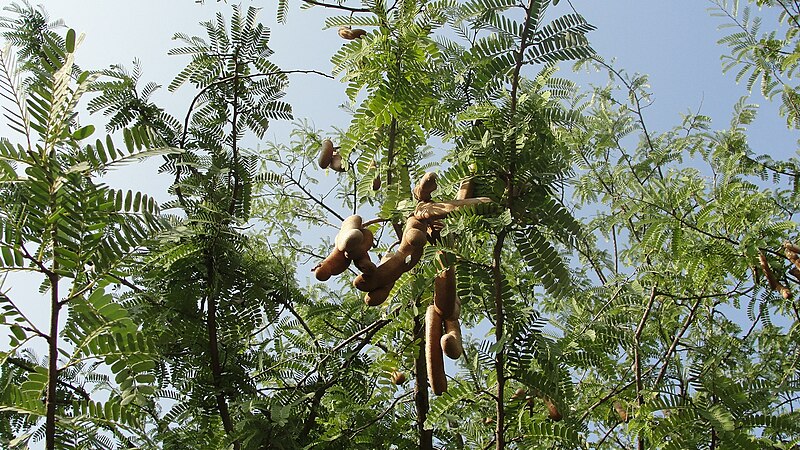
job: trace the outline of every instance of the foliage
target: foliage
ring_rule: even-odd
[[[151,342],[133,321],[129,310],[115,302],[108,288],[122,283],[140,258],[144,242],[164,227],[153,199],[139,192],[113,190],[99,181],[100,176],[117,165],[153,155],[176,152],[165,146],[144,127],[123,129],[121,146],[110,136],[87,141],[94,133],[94,125],[81,125],[77,117],[78,104],[98,75],[77,70],[74,53],[81,39],[72,29],[62,37],[48,26],[43,11],[27,6],[10,8],[17,16],[2,23],[17,26],[3,35],[12,43],[22,44],[16,56],[8,46],[3,52],[2,88],[7,119],[17,135],[0,138],[0,229],[3,278],[16,271],[37,274],[44,297],[24,300],[40,302],[49,313],[49,326],[43,329],[27,317],[22,298],[28,296],[12,288],[1,293],[2,313],[0,321],[10,332],[9,348],[1,353],[3,386],[0,408],[4,417],[3,442],[9,448],[22,448],[31,440],[45,439],[50,449],[57,442],[65,448],[110,448],[114,440],[150,443],[142,424],[141,406],[147,404],[153,392],[154,349]],[[39,340],[48,351],[43,361],[26,347]],[[91,439],[85,439],[86,428],[95,430]],[[66,316],[70,319],[64,326],[58,319]],[[93,373],[102,367],[107,376]]]
[[[564,14],[555,0],[510,0],[364,2],[360,5],[303,0],[304,8],[326,8],[325,28],[364,27],[364,37],[346,41],[330,60],[348,98],[349,126],[340,130],[319,130],[300,120],[287,142],[262,142],[271,121],[291,119],[291,107],[281,100],[291,74],[270,62],[269,30],[258,21],[258,9],[236,7],[203,23],[204,37],[176,33],[180,45],[169,52],[188,61],[168,86],[169,92],[190,92],[189,110],[175,116],[153,102],[160,84],[145,79],[141,63],[85,73],[74,63],[75,32],[60,34],[41,9],[14,4],[0,24],[12,49],[5,50],[1,84],[8,122],[20,141],[0,140],[0,260],[4,271],[36,272],[50,301],[51,330],[40,330],[26,316],[14,288],[2,292],[2,321],[12,345],[0,355],[0,442],[11,449],[44,438],[48,448],[282,449],[401,448],[792,448],[797,445],[798,345],[797,273],[783,242],[797,240],[797,162],[754,154],[746,131],[757,110],[746,98],[734,105],[729,126],[717,130],[702,113],[686,114],[675,127],[658,132],[648,125],[644,108],[651,94],[646,75],[631,76],[594,53],[587,38],[595,28],[574,10]],[[350,282],[355,269],[324,283],[306,283],[303,272],[326,256],[341,222],[348,214],[362,214],[376,236],[373,256],[397,247],[406,218],[415,211],[414,184],[429,170],[439,174],[434,200],[449,201],[466,180],[489,202],[455,211],[429,228],[429,242],[417,267],[399,277],[386,304],[368,308]],[[717,2],[715,10],[736,27],[719,42],[732,48],[723,70],[735,68],[769,99],[780,97],[790,128],[799,120],[792,109],[796,6],[789,2],[758,0],[758,7],[778,9],[776,31],[761,32],[763,21],[734,2]],[[447,367],[449,388],[441,397],[429,395],[423,349],[424,310],[432,301],[434,276],[450,264],[456,268],[465,354]],[[113,191],[97,179],[116,164],[154,154],[164,155],[162,170],[175,180],[160,208],[145,194]],[[79,99],[87,90],[95,93],[86,108],[107,117],[109,137],[83,144],[96,130],[79,122]],[[557,63],[570,60],[609,77],[584,89],[557,74]],[[317,152],[324,137],[332,139],[344,161],[342,172],[318,169]],[[37,338],[49,344],[43,360],[29,343]],[[277,4],[277,20],[289,21],[289,1]]]

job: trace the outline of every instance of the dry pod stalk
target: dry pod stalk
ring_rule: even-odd
[[[442,319],[435,310],[432,304],[427,309],[425,323],[425,344],[427,369],[429,382],[432,390],[435,395],[440,395],[447,391],[447,381],[444,369],[444,362],[442,350],[440,346],[440,340],[442,336]]]
[[[784,242],[784,253],[787,258],[796,268],[800,269],[800,248],[788,241]]]

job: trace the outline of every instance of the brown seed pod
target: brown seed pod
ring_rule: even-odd
[[[426,232],[420,230],[415,228],[407,228],[404,232],[402,237],[401,244],[413,247],[424,247],[427,243],[427,236]]]
[[[366,35],[366,31],[362,29],[352,29],[349,27],[344,26],[340,26],[338,30],[339,36],[347,40],[353,40],[361,37]]]
[[[789,241],[785,241],[783,245],[785,249],[793,252],[797,254],[800,254],[800,248]]]
[[[373,178],[372,185],[372,189],[373,191],[377,191],[380,189],[381,185],[381,178],[379,174]]]
[[[326,281],[333,275],[338,275],[344,272],[349,267],[350,261],[344,254],[344,253],[335,248],[334,248],[326,259],[317,265],[314,269],[316,278],[320,281]]]
[[[446,319],[444,321],[445,334],[441,338],[440,343],[443,353],[451,359],[458,359],[463,353],[463,349],[460,325],[457,319],[452,320]]]
[[[471,180],[466,180],[462,182],[455,198],[457,200],[462,200],[473,197],[474,191],[474,181],[470,179]]]
[[[391,373],[391,377],[392,383],[396,385],[400,385],[404,384],[407,380],[406,376],[405,375],[402,371],[398,371],[396,370]]]
[[[361,243],[358,248],[353,251],[346,251],[345,253],[348,258],[355,260],[361,256],[367,255],[369,251],[373,246],[374,242],[374,234],[370,229],[366,228],[360,228],[359,230],[362,234],[362,238]]]
[[[789,261],[793,264],[795,268],[800,269],[800,248],[799,248],[787,240],[784,244],[784,251],[785,255]]]
[[[486,197],[479,197],[477,198],[469,198],[462,200],[455,200],[440,202],[424,202],[418,203],[415,209],[414,217],[419,220],[442,219],[452,212],[459,208],[467,206],[472,206],[484,203],[490,203],[493,201]]]
[[[515,392],[511,397],[511,401],[522,399],[524,399],[527,393],[527,391],[526,390],[522,388],[518,388]]]
[[[546,397],[543,397],[543,400],[548,411],[548,416],[551,420],[556,421],[560,421],[563,417],[557,407],[552,400]]]
[[[613,403],[613,407],[619,417],[621,421],[627,423],[629,419],[628,413],[626,409],[620,401],[616,400]]]
[[[769,284],[770,288],[780,293],[784,299],[790,299],[792,295],[791,291],[785,286],[781,284],[775,276],[770,267],[766,256],[763,252],[759,251],[759,261],[762,269]]]
[[[353,284],[356,288],[364,292],[372,292],[389,285],[393,285],[406,270],[405,256],[399,253],[388,253],[383,258],[381,262],[371,274],[363,273],[359,275],[354,279]]]
[[[453,265],[444,271],[439,273],[434,280],[434,306],[437,311],[443,318],[448,319],[453,318],[456,300],[456,288],[455,271]]]
[[[334,151],[334,147],[332,141],[329,139],[323,139],[318,160],[319,167],[323,169],[328,168],[331,164]]]
[[[359,254],[358,251],[362,246],[364,239],[363,232],[359,229],[347,229],[342,231],[337,235],[336,242],[336,248],[340,251],[345,252],[346,255]]]
[[[432,172],[427,172],[421,179],[418,185],[413,190],[413,194],[416,199],[421,202],[427,202],[431,201],[431,195],[433,191],[437,189],[437,175]]]
[[[411,228],[417,229],[423,231],[427,231],[427,226],[424,222],[413,216],[407,218],[405,225],[404,230]]]
[[[343,166],[343,160],[340,154],[338,153],[334,153],[331,160],[330,165],[329,167],[333,170],[339,172],[346,172],[346,170]]]
[[[440,395],[447,391],[447,380],[444,368],[444,363],[442,350],[440,344],[442,333],[442,319],[431,304],[427,309],[426,313],[425,328],[425,342],[427,369],[429,382],[432,390],[435,395]]]
[[[384,303],[388,298],[395,284],[394,282],[393,282],[385,286],[369,292],[365,294],[364,301],[369,306],[378,306]]]

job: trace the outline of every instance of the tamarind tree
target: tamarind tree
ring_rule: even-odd
[[[43,296],[21,291],[10,276],[0,291],[0,324],[11,344],[0,351],[0,446],[10,447],[155,449],[594,448],[795,448],[798,443],[798,310],[797,181],[795,160],[757,154],[747,132],[757,108],[745,98],[734,106],[730,124],[720,130],[698,111],[662,132],[649,123],[645,107],[651,95],[645,75],[630,75],[594,52],[588,41],[594,28],[572,7],[556,0],[417,0],[345,2],[302,0],[303,14],[326,13],[320,28],[343,45],[331,56],[331,75],[314,68],[280,68],[271,61],[270,30],[261,23],[258,8],[236,6],[203,24],[203,37],[177,32],[171,54],[187,61],[166,90],[188,96],[187,111],[167,111],[152,99],[160,84],[145,80],[146,66],[85,71],[74,63],[80,37],[27,4],[11,6],[0,24],[5,41],[0,86],[11,135],[0,140],[0,271],[36,274]],[[738,29],[721,40],[734,48],[727,69],[739,65],[770,99],[780,94],[790,127],[797,12],[792,2],[757,0],[789,28],[783,40],[761,32],[752,12],[733,2],[715,2],[719,14]],[[298,121],[286,142],[264,141],[271,122],[293,118],[284,93],[293,74],[341,79],[350,123],[342,129]],[[117,192],[100,178],[117,164],[158,154],[173,182],[167,193]],[[609,77],[585,88],[557,74],[559,61]],[[98,138],[81,110],[106,115],[108,137]],[[48,305],[47,328],[30,317],[28,303]],[[278,1],[276,20],[290,23],[291,1]],[[157,206],[151,197],[159,193],[169,198]],[[37,357],[37,339],[48,354]]]

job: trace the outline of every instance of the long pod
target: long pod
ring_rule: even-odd
[[[447,391],[447,380],[444,368],[444,362],[442,350],[440,344],[442,333],[442,319],[431,304],[427,309],[425,323],[425,342],[426,358],[428,377],[431,388],[435,395],[440,395]]]
[[[439,314],[445,319],[449,319],[454,318],[453,315],[455,309],[456,299],[456,288],[455,271],[453,265],[444,271],[439,273],[434,280],[434,306]]]

